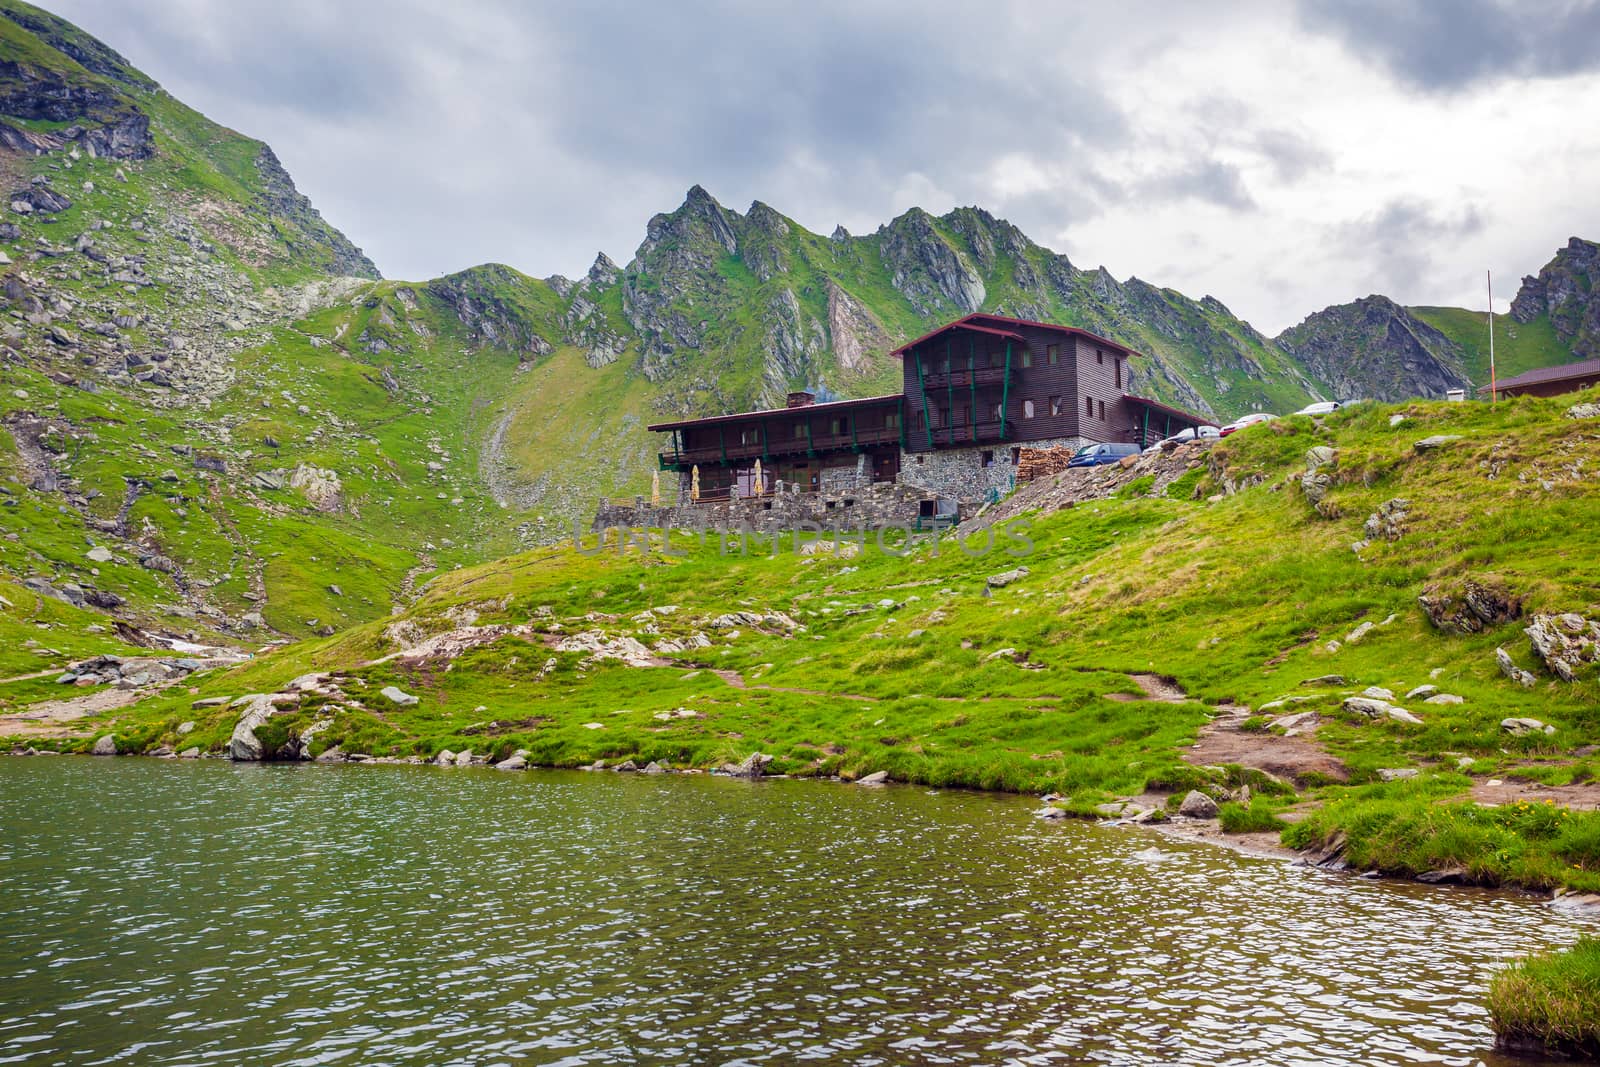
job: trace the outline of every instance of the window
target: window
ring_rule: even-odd
[[[1030,349],[1024,349],[1021,354],[1021,366],[1024,368],[1030,368],[1032,365],[1032,354]]]
[[[949,408],[939,408],[936,426],[941,427],[949,427],[951,424],[951,412]]]
[[[981,453],[981,466],[984,468],[990,468],[994,466],[994,452],[991,450],[986,450]]]
[[[798,440],[804,440],[808,437],[807,430],[807,424],[803,422],[795,424],[793,428],[794,432],[793,437]]]
[[[1103,351],[1099,349],[1096,349],[1096,361],[1097,365],[1103,365]]]
[[[1023,416],[1027,419],[1033,419],[1035,414],[1034,400],[1024,400],[1023,407]]]
[[[915,456],[917,465],[924,465],[924,456],[920,455]]]
[[[1094,403],[1093,398],[1085,397],[1085,416],[1093,417],[1094,411],[1093,405]]]
[[[947,355],[940,360],[938,365],[940,373],[948,373],[950,370],[950,359]]]
[[[760,431],[756,428],[748,428],[740,430],[740,445],[755,445],[760,444]]]
[[[1061,400],[1060,396],[1052,396],[1048,398],[1048,407],[1049,415],[1053,417],[1062,415]]]
[[[1020,464],[1020,456],[1021,448],[1019,447],[1012,447],[1010,451],[1011,465],[1016,466]]]
[[[996,350],[989,353],[989,365],[995,368],[1004,367],[1006,355],[1002,350]]]
[[[1001,422],[1004,418],[1003,405],[999,404],[995,404],[992,411],[992,421]]]
[[[850,429],[848,417],[844,416],[836,416],[831,421],[831,433],[835,436],[843,436],[850,433]]]
[[[1115,359],[1115,386],[1119,389],[1123,387],[1122,374],[1123,363],[1121,358]]]
[[[1047,364],[1056,366],[1059,362],[1059,344],[1050,344],[1046,346]]]
[[[1098,417],[1103,420],[1105,417],[1105,409],[1103,400],[1097,402],[1098,406]]]
[[[890,412],[885,414],[884,421],[884,428],[898,430],[901,424],[901,417],[899,412]]]

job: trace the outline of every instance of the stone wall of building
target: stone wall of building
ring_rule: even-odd
[[[992,492],[1004,496],[1016,486],[1017,468],[1012,458],[1013,444],[997,442],[991,445],[956,448],[940,448],[932,452],[902,453],[900,479],[902,484],[967,504],[978,503],[988,498]],[[1058,447],[1076,450],[1088,441],[1077,436],[1028,441],[1022,446],[1031,449]],[[985,454],[991,458],[985,466]]]
[[[913,486],[881,482],[838,492],[801,493],[788,486],[768,497],[696,504],[652,506],[641,496],[631,505],[602,503],[591,525],[592,532],[610,528],[667,528],[685,530],[747,530],[766,533],[794,530],[809,522],[824,530],[842,531],[915,525],[925,501],[931,501],[933,494]]]

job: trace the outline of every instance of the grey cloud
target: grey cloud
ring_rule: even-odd
[[[1340,38],[1357,55],[1374,57],[1402,81],[1429,90],[1453,91],[1477,82],[1516,77],[1555,77],[1600,69],[1600,3],[1595,0],[1301,0],[1300,17],[1308,28]]]
[[[1434,262],[1450,257],[1453,245],[1484,230],[1484,215],[1477,205],[1469,204],[1454,214],[1444,214],[1418,199],[1394,199],[1367,215],[1335,228],[1335,242],[1345,258],[1366,265],[1373,281],[1371,291],[1387,293],[1403,300],[1419,291]]]
[[[1319,169],[1329,165],[1334,157],[1307,136],[1284,129],[1264,129],[1254,134],[1250,147],[1270,164],[1277,179],[1282,182],[1292,183]]]
[[[1216,160],[1199,159],[1184,167],[1141,182],[1136,188],[1136,196],[1163,199],[1191,199],[1239,211],[1252,210],[1256,205],[1236,166]]]

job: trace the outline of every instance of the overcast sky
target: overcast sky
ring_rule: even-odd
[[[303,191],[391,277],[422,279],[485,261],[503,261],[536,276],[583,273],[598,249],[626,263],[653,213],[674,209],[694,182],[740,212],[759,198],[813,230],[868,232],[909,207],[984,206],[1076,263],[1220,299],[1269,334],[1326,305],[1381,291],[1406,303],[1483,304],[1483,269],[1494,268],[1499,306],[1572,235],[1600,237],[1600,2],[1454,0],[1210,4],[995,2],[820,0],[762,10],[755,3],[472,0],[45,0],[214,120],[270,142]]]

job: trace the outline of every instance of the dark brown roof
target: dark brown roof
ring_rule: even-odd
[[[1044,322],[983,313],[973,313],[937,328],[891,351],[889,355],[901,355],[907,350],[952,329],[970,329],[986,333],[997,334],[1021,341],[1025,340],[1021,336],[998,327],[1009,326],[1037,327],[1082,337],[1125,353],[1131,356],[1140,354],[1128,347],[1083,329]]]
[[[1172,406],[1166,405],[1154,400],[1130,394],[1124,393],[1124,399],[1150,408],[1165,413],[1178,416],[1201,425],[1210,426],[1216,426],[1217,424],[1203,417]]]
[[[1493,385],[1496,391],[1536,384],[1592,377],[1600,377],[1600,359],[1593,359],[1574,363],[1532,370],[1510,378],[1500,380]],[[1488,392],[1491,387],[1487,385],[1480,387],[1479,392]]]
[[[654,424],[646,428],[651,431],[668,431],[693,426],[720,424],[757,418],[803,414],[815,411],[831,411],[877,404],[897,403],[903,399],[902,392],[865,398],[811,404],[795,407],[767,409]]]

